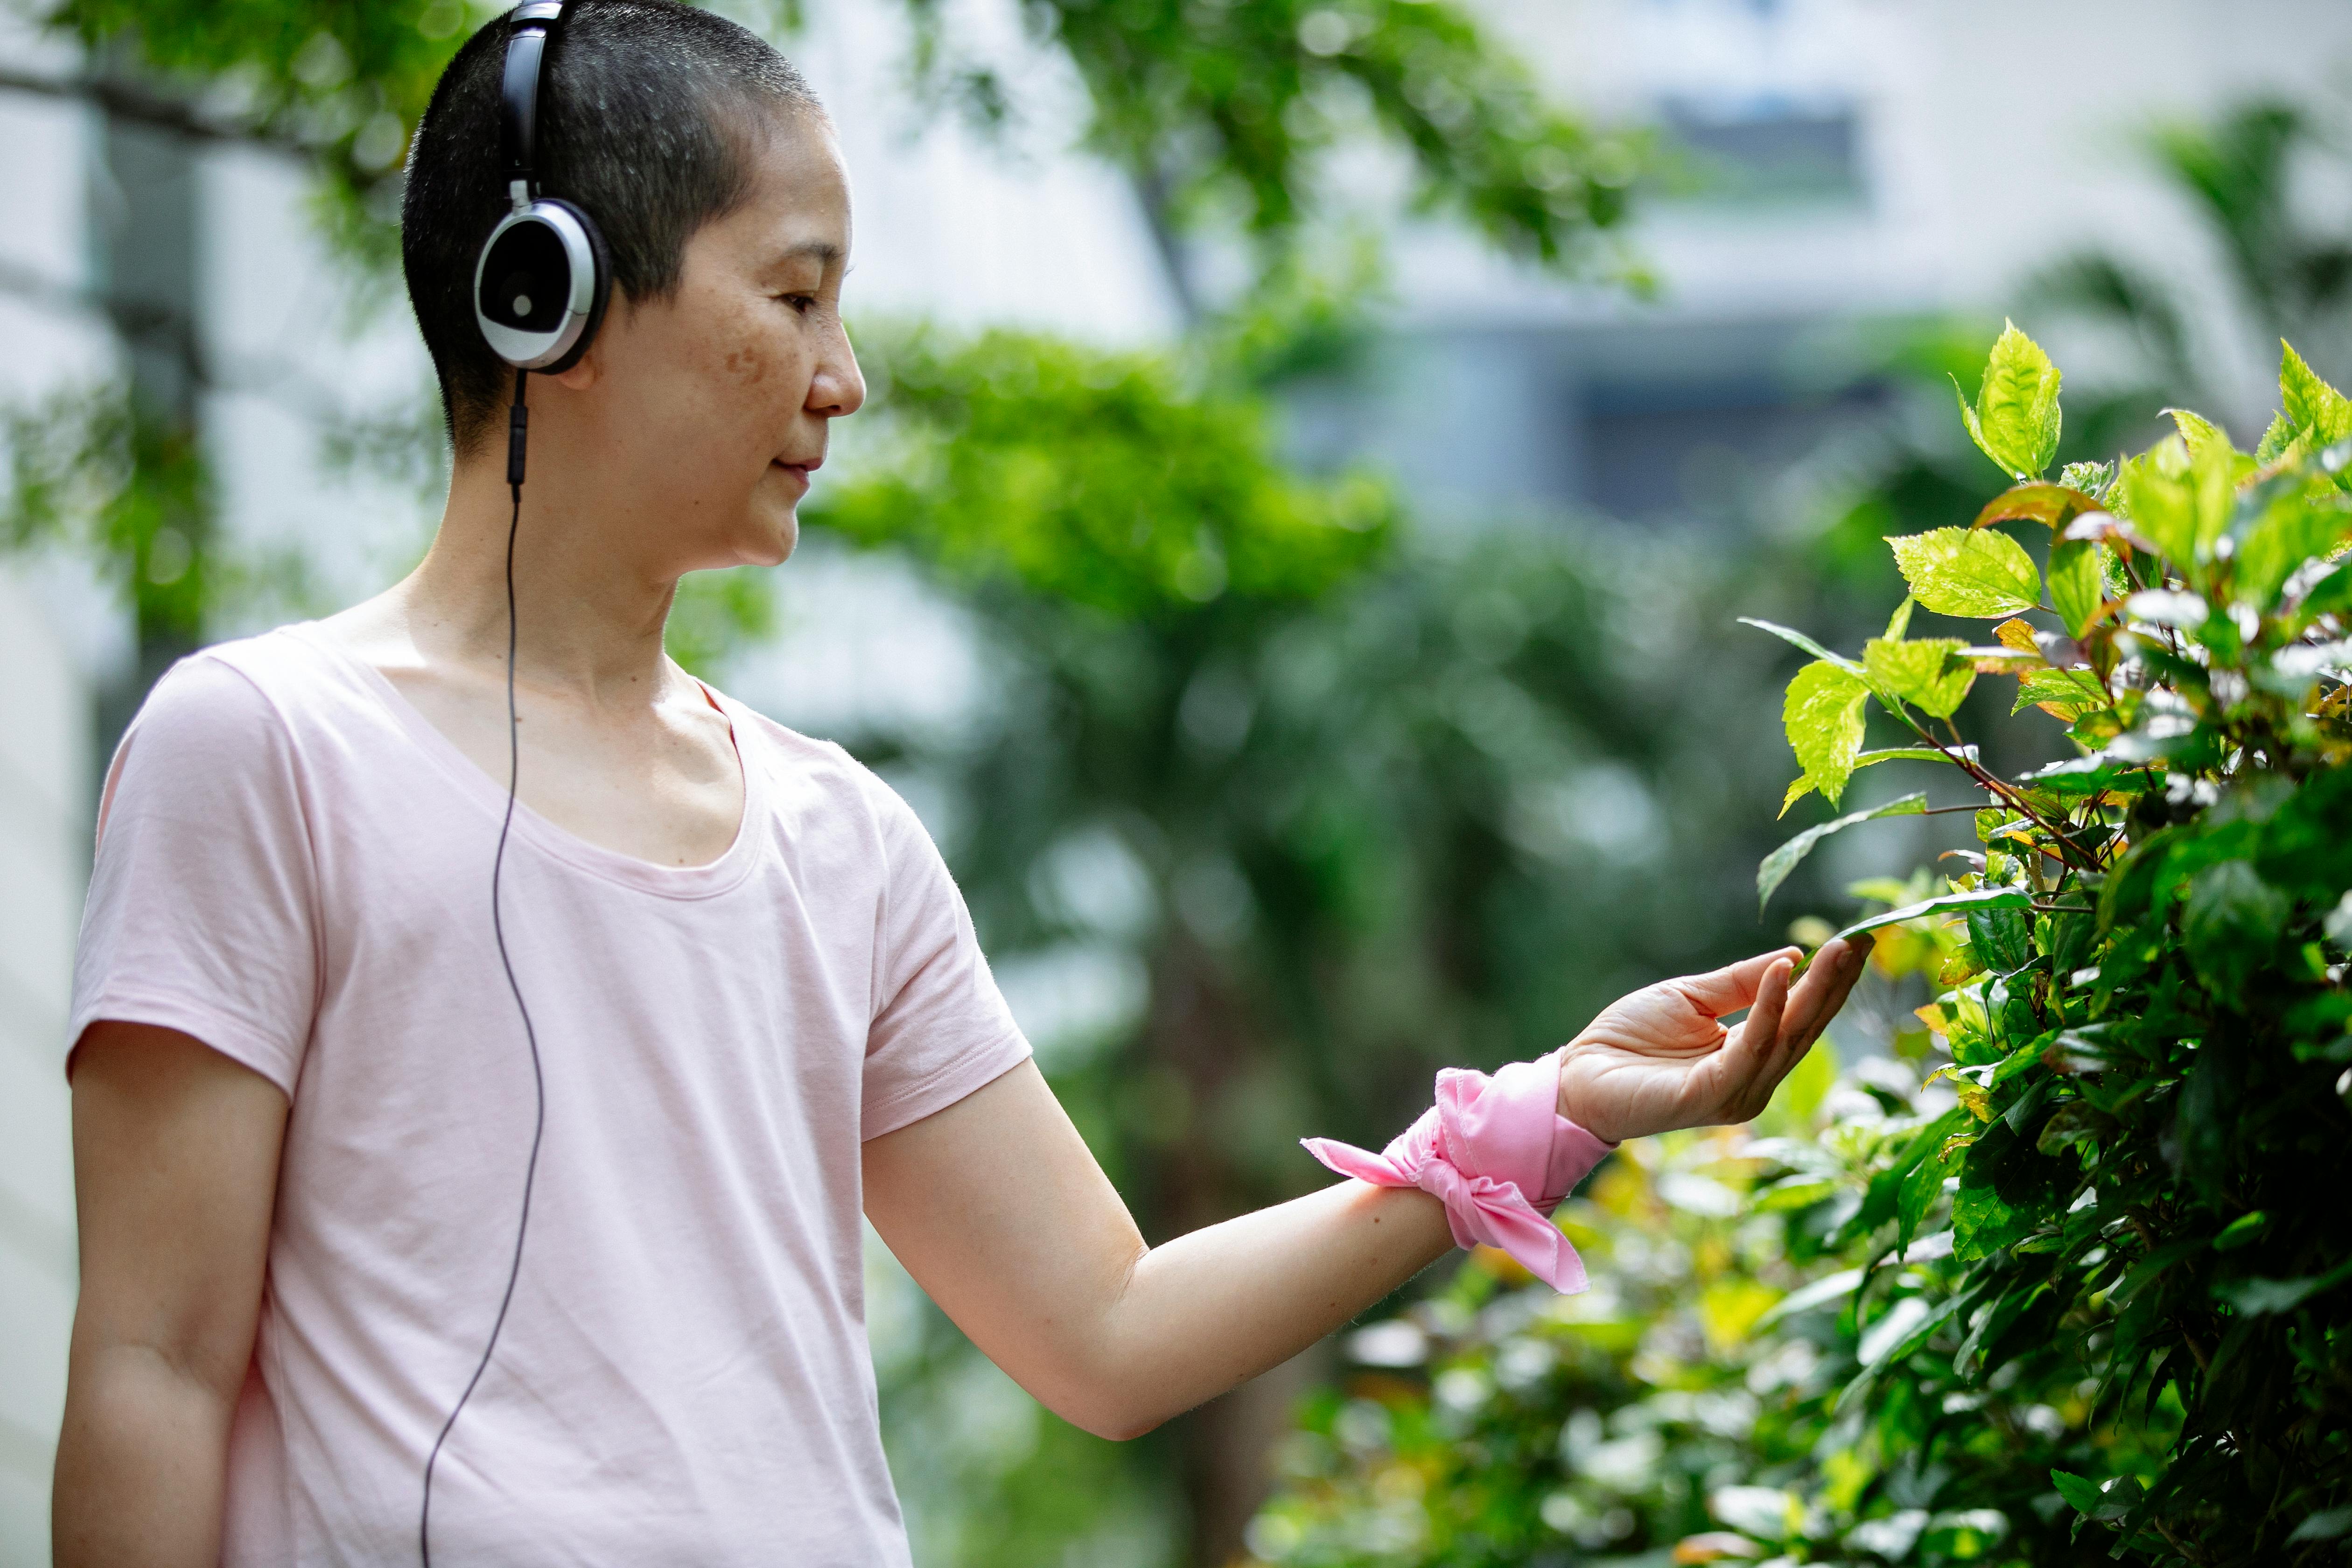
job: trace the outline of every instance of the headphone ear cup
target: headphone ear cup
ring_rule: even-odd
[[[575,341],[559,358],[538,369],[541,375],[557,374],[577,363],[593,342],[605,316],[611,289],[612,270],[609,248],[598,226],[583,209],[564,199],[549,197],[535,202],[532,209],[556,208],[570,216],[587,239],[591,263],[586,319]]]
[[[507,363],[523,369],[555,374],[577,363],[601,324],[609,300],[611,269],[607,247],[593,221],[574,205],[557,199],[542,199],[505,216],[492,230],[477,262],[473,300],[478,323],[491,349]]]

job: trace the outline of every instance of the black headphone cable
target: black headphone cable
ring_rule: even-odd
[[[436,1436],[425,1466],[418,1542],[422,1568],[431,1568],[429,1518],[433,1474],[438,1455],[488,1365],[517,1289],[546,1115],[544,1076],[533,1025],[514,972],[503,931],[500,893],[503,858],[517,804],[519,778],[519,717],[516,697],[518,632],[514,568],[527,437],[526,370],[518,370],[510,415],[508,476],[513,504],[504,562],[509,632],[505,677],[509,737],[509,788],[493,861],[491,889],[493,931],[505,975],[521,1019],[530,1054],[536,1100],[535,1119],[511,1262],[501,1300],[479,1362]]]

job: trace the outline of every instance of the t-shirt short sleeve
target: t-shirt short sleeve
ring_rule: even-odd
[[[97,848],[77,955],[68,1047],[100,1019],[146,1024],[182,1030],[292,1093],[317,1005],[319,952],[313,858],[292,737],[276,709],[251,679],[220,658],[199,654],[174,666],[153,689],[116,752],[101,802]]]
[[[1021,1063],[1031,1052],[990,972],[960,890],[919,819],[894,795],[882,789],[881,834],[887,868],[877,935],[876,1010],[869,1030],[864,1069],[861,1133],[867,1140],[897,1130],[952,1104]]]

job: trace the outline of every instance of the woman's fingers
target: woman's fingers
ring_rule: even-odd
[[[1820,949],[1805,977],[1795,986],[1784,1013],[1780,1031],[1782,1044],[1800,1047],[1809,1044],[1838,1012],[1863,971],[1871,942],[1866,935],[1856,941],[1835,939]]]
[[[1791,946],[1735,963],[1715,971],[1685,977],[1675,983],[1693,1003],[1711,1016],[1719,1016],[1757,1004],[1768,974],[1777,963],[1792,963],[1801,951]]]
[[[1725,1042],[1717,1057],[1722,1076],[1717,1086],[1725,1104],[1736,1104],[1744,1099],[1748,1087],[1769,1070],[1777,1050],[1789,994],[1789,979],[1794,962],[1786,953],[1771,954],[1754,993],[1754,1001],[1747,1017]]]

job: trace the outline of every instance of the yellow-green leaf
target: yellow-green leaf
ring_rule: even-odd
[[[2298,436],[2294,423],[2283,412],[2274,416],[2259,444],[2254,456],[2259,465],[2268,467],[2288,457],[2294,447]]]
[[[1804,666],[1790,681],[1784,699],[1783,719],[1786,734],[1808,782],[1836,805],[1852,773],[1864,737],[1863,708],[1870,689],[1861,677],[1824,658]]]
[[[2174,407],[2162,411],[2172,419],[2193,460],[2201,459],[2210,453],[2234,455],[2235,450],[2226,432],[2201,416],[2188,409]]]
[[[1856,772],[1889,761],[1914,761],[1951,764],[1960,756],[1972,763],[1978,759],[1978,748],[1972,745],[1959,748],[1953,753],[1925,746],[1899,747],[1861,752],[1853,760],[1852,772]],[[1784,816],[1796,801],[1812,793],[1816,787],[1814,781],[1807,777],[1801,777],[1787,786],[1779,816]]]
[[[2011,714],[2021,711],[2028,706],[2036,706],[2070,723],[2087,713],[2111,705],[2105,692],[2092,671],[2082,669],[2046,669],[2028,673],[2021,678],[2020,691]]]
[[[1963,420],[1976,444],[2008,474],[2021,480],[2039,479],[2055,457],[2061,428],[2059,399],[2061,374],[2042,349],[2011,323],[2008,322],[1990,353],[1974,408],[1961,397]]]
[[[1995,531],[1951,527],[1887,540],[1914,596],[1924,606],[1942,615],[1985,617],[2013,616],[2038,605],[2041,596],[2041,578],[2030,557],[2016,542]]]
[[[2229,526],[2240,470],[2252,463],[2221,446],[2209,445],[2193,455],[2186,440],[2174,435],[2126,464],[2118,484],[2135,529],[2170,559],[2184,565],[2204,560]]]
[[[2286,416],[2314,448],[2327,447],[2352,435],[2352,401],[2317,375],[2291,345],[2284,342],[2279,389]]]
[[[1958,639],[1936,638],[1913,641],[1871,639],[1864,647],[1864,668],[1873,684],[1897,696],[1937,718],[1949,718],[1968,693],[1976,677],[1972,665],[1952,659],[1968,646]]]
[[[2352,532],[2352,516],[2330,505],[2316,505],[2302,493],[2291,493],[2274,498],[2241,541],[2233,571],[2235,599],[2263,612],[2270,611],[2287,579],[2306,563],[2327,556]]]
[[[2053,546],[2049,558],[2048,584],[2052,601],[2070,635],[2079,637],[2105,602],[2103,568],[2098,555],[2102,547],[2095,540],[2063,541]]]

